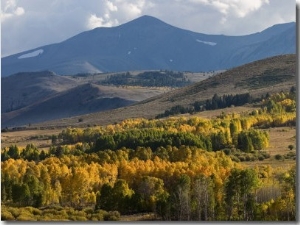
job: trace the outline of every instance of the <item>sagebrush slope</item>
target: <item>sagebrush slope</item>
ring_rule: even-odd
[[[187,106],[196,101],[205,100],[210,98],[215,94],[221,95],[226,94],[232,94],[249,93],[253,96],[260,96],[267,93],[273,93],[283,91],[288,91],[292,86],[296,86],[296,55],[282,55],[257,61],[238,67],[237,67],[195,84],[156,96],[130,106],[125,107],[103,112],[90,114],[82,116],[83,122],[78,125],[78,117],[69,118],[37,124],[35,126],[60,126],[64,127],[71,126],[102,125],[110,124],[121,121],[128,118],[137,118],[141,117],[148,118],[152,118],[170,108],[177,105]]]

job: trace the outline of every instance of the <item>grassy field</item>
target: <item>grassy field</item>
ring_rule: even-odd
[[[33,144],[37,147],[42,150],[48,150],[51,145],[51,135],[56,135],[58,134],[62,131],[57,129],[55,130],[47,129],[44,130],[25,130],[6,132],[2,132],[1,135],[1,147],[8,147],[15,144],[20,148],[23,148],[28,144],[32,143]]]

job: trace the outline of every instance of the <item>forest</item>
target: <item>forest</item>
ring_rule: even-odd
[[[172,117],[160,119],[128,119],[116,124],[83,128],[68,128],[51,137],[52,145],[46,152],[29,143],[24,147],[13,145],[1,149],[1,195],[2,201],[1,220],[50,221],[83,221],[120,220],[121,216],[142,213],[152,213],[156,216],[152,220],[175,221],[296,221],[296,167],[295,154],[291,155],[292,161],[289,167],[273,167],[266,165],[246,166],[243,162],[263,161],[271,156],[264,150],[270,145],[268,128],[296,125],[296,102],[295,89],[288,92],[282,92],[266,96],[258,103],[261,107],[246,113],[221,113],[217,118],[207,119],[195,115]]]
[[[162,71],[148,71],[135,75],[130,74],[130,72],[118,74],[111,75],[106,78],[105,80],[100,82],[101,84],[108,85],[120,85],[133,86],[156,87],[182,87],[192,83],[187,78],[182,72],[177,72],[165,70],[160,70]]]

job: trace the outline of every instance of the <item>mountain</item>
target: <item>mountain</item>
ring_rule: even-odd
[[[268,58],[243,65],[226,71],[206,79],[200,82],[162,94],[158,95],[152,97],[129,106],[111,110],[83,115],[79,117],[74,117],[48,121],[33,125],[37,127],[57,127],[80,126],[95,125],[93,124],[103,125],[112,124],[130,118],[140,118],[142,117],[150,119],[177,105],[181,105],[185,107],[189,106],[196,101],[200,101],[212,98],[215,93],[221,96],[225,94],[234,94],[249,93],[254,97],[260,97],[270,92],[270,94],[282,91],[289,91],[292,86],[296,86],[296,68],[297,58],[294,53],[289,55],[282,55]],[[78,122],[79,118],[83,121],[79,124]]]
[[[283,54],[296,53],[296,27],[294,22],[290,23],[275,25],[261,32],[248,35],[238,36],[212,35],[198,33],[178,28],[165,23],[160,20],[150,16],[143,16],[134,20],[119,26],[108,28],[102,27],[81,33],[60,43],[43,46],[23,52],[2,58],[2,77],[21,72],[28,72],[48,70],[53,71],[57,74],[62,75],[66,75],[82,73],[111,72],[141,70],[161,70],[191,71],[195,72],[204,71],[222,70],[232,68],[250,62],[272,56]]]

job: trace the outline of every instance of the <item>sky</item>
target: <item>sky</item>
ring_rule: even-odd
[[[275,24],[284,23],[295,21],[296,13],[296,4],[295,0],[1,0],[1,57],[3,57],[49,44],[61,42],[79,33],[98,27],[109,27],[121,25],[134,19],[144,15],[148,15],[153,16],[171,25],[196,32],[208,34],[242,35],[259,32]]]

